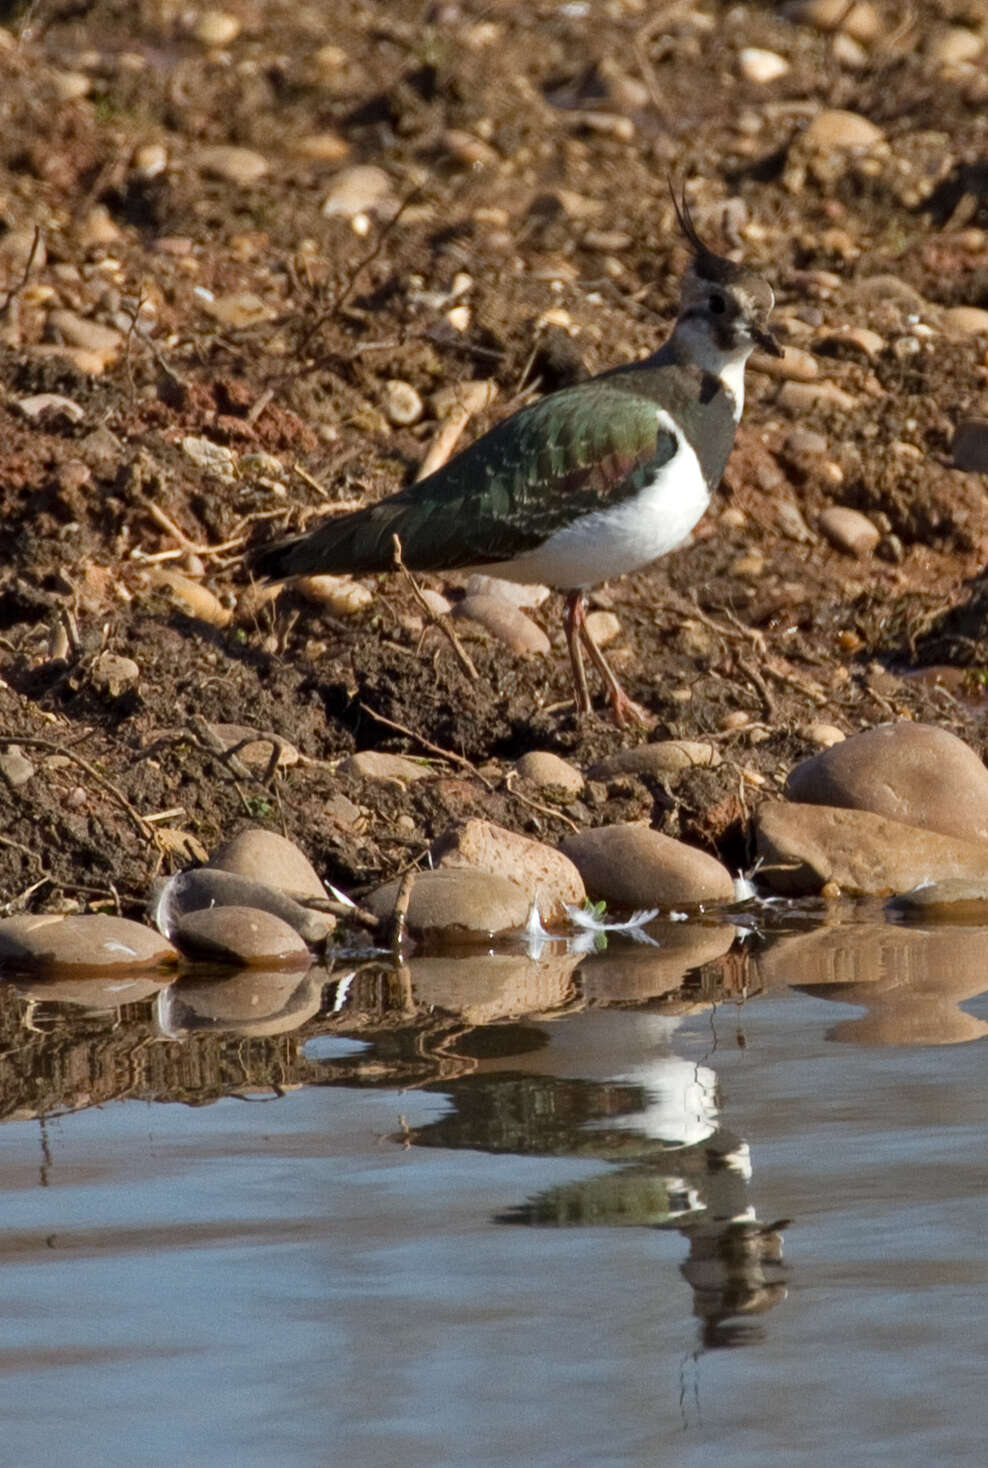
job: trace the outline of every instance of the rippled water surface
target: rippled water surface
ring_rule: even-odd
[[[628,1465],[973,1464],[985,1461],[986,1405],[988,930],[910,929],[877,921],[803,925],[754,948],[725,927],[580,959],[425,959],[402,973],[324,974],[273,996],[241,978],[160,995],[6,985],[0,1166],[1,1461],[14,1465],[287,1465]]]

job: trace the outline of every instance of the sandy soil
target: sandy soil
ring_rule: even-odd
[[[770,4],[510,3],[230,4],[238,33],[216,46],[201,14],[173,4],[42,3],[0,32],[0,735],[35,767],[23,784],[0,776],[0,906],[139,910],[154,874],[183,865],[249,819],[295,836],[328,879],[352,891],[414,863],[449,820],[474,812],[552,841],[579,825],[643,816],[740,864],[747,856],[747,815],[814,746],[808,727],[824,721],[849,732],[895,716],[931,719],[985,750],[987,481],[954,466],[950,444],[958,421],[988,412],[988,336],[962,331],[950,307],[988,307],[988,75],[982,62],[949,59],[950,37],[986,26],[982,4],[917,0],[904,28],[898,6],[858,7],[838,33],[792,20]],[[747,411],[723,486],[691,543],[653,569],[599,591],[622,625],[612,652],[630,693],[657,716],[657,734],[716,738],[727,759],[667,786],[622,777],[565,804],[507,777],[527,749],[553,749],[581,766],[637,737],[573,715],[557,598],[532,613],[553,639],[549,656],[524,659],[489,639],[468,643],[481,676],[472,682],[397,577],[369,580],[368,604],[348,614],[285,592],[275,603],[249,585],[244,546],[407,483],[440,427],[436,391],[479,379],[493,390],[468,437],[536,394],[653,349],[671,318],[685,253],[668,203],[668,176],[686,178],[700,228],[742,251],[776,286],[780,335],[811,355],[812,389],[751,370]],[[240,773],[215,747],[214,723],[240,724],[289,739],[302,758],[270,776],[263,761]],[[430,757],[435,777],[407,786],[341,777],[336,762],[362,748]],[[880,533],[876,551],[857,559],[820,534],[817,517],[830,504],[864,510]],[[837,107],[875,124],[868,146],[814,144],[810,120]],[[425,406],[412,425],[388,420],[389,382],[410,383]],[[782,56],[790,69],[770,84],[745,79],[747,47]],[[455,598],[456,578],[432,584]]]

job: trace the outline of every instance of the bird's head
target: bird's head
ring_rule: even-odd
[[[782,348],[767,325],[775,300],[772,288],[762,277],[711,250],[698,235],[689,212],[684,193],[681,202],[672,196],[679,224],[692,250],[692,259],[683,279],[678,323],[693,335],[706,337],[715,352],[725,357],[746,356],[756,346],[773,356],[783,356]]]

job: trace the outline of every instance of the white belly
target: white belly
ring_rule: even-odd
[[[512,560],[478,568],[493,576],[524,583],[540,583],[560,589],[586,588],[643,567],[683,543],[710,503],[710,493],[695,453],[663,410],[656,410],[661,425],[676,433],[679,448],[671,460],[660,469],[654,480],[633,497],[588,514],[552,535],[542,546]]]

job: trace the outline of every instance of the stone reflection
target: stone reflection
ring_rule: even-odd
[[[761,1224],[750,1198],[751,1168],[748,1144],[721,1122],[717,1078],[712,1068],[677,1057],[668,1045],[679,1020],[646,1015],[640,1048],[652,1051],[615,1076],[600,1080],[514,1069],[508,1057],[478,1062],[476,1070],[432,1086],[449,1100],[452,1110],[421,1127],[403,1131],[394,1138],[406,1145],[583,1159],[612,1164],[606,1171],[550,1188],[496,1216],[502,1224],[547,1227],[646,1226],[678,1230],[688,1242],[689,1253],[680,1270],[692,1289],[702,1348],[739,1345],[762,1337],[752,1319],[784,1300],[781,1223]]]
[[[764,987],[785,983],[814,996],[865,1008],[865,1016],[840,1021],[827,1033],[831,1040],[869,1045],[946,1045],[981,1039],[988,1033],[988,1024],[959,1008],[960,1003],[984,992],[988,984],[988,952],[984,928],[945,925],[927,928],[890,922],[840,922],[780,938],[754,962]]]

